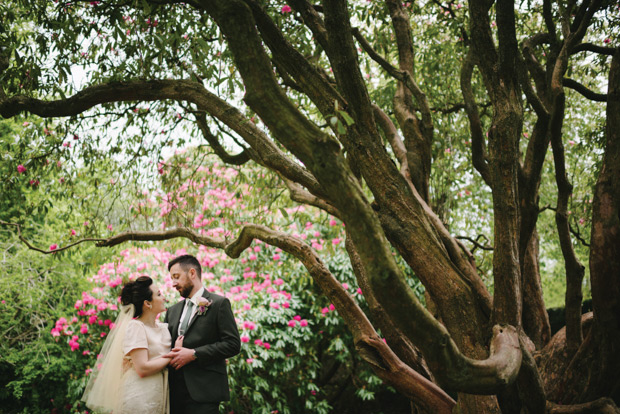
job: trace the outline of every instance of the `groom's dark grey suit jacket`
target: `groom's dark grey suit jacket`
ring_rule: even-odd
[[[195,349],[197,359],[170,375],[171,390],[173,393],[176,386],[172,383],[178,375],[183,375],[190,395],[193,400],[202,403],[229,400],[230,396],[226,365],[226,359],[237,355],[240,351],[240,338],[229,300],[222,296],[209,292],[205,289],[203,297],[212,302],[205,313],[201,315],[195,314],[190,321],[184,337],[183,347]],[[185,303],[185,299],[169,308],[165,316],[165,320],[171,333],[173,345],[178,335],[178,330],[181,316]]]

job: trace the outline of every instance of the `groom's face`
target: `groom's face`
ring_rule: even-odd
[[[189,298],[193,288],[193,284],[189,274],[189,272],[196,270],[190,268],[186,272],[180,264],[175,264],[170,268],[170,273],[174,288],[177,289],[182,297]]]

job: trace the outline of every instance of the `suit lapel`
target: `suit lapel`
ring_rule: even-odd
[[[173,333],[173,337],[177,336],[181,316],[185,303],[185,299],[179,302],[173,306],[169,309],[170,317],[168,318],[171,329],[169,330]]]
[[[186,332],[187,333],[193,324],[193,323],[199,315],[198,314],[199,309],[197,307],[195,311],[195,312],[188,324],[188,326]],[[208,300],[210,300],[210,292],[207,291],[205,287],[204,293],[203,291],[202,297]]]

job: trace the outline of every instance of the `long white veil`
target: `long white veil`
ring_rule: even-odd
[[[127,324],[133,319],[135,308],[133,304],[121,306],[121,311],[116,320],[114,328],[110,332],[104,344],[100,353],[100,358],[90,377],[85,389],[82,399],[90,409],[104,413],[113,413],[118,411],[117,409],[121,400],[121,381],[123,374],[123,345]]]

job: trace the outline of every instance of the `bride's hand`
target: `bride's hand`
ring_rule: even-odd
[[[176,339],[174,348],[179,348],[183,347],[183,342],[184,338],[183,334]]]

